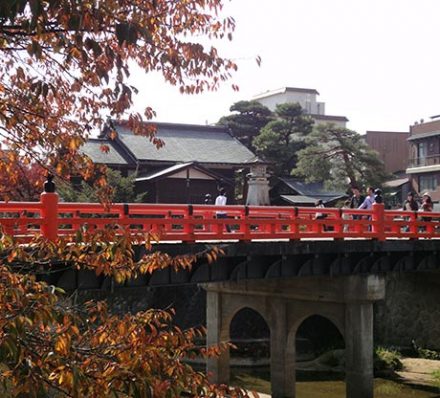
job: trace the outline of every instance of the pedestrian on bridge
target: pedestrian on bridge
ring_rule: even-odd
[[[407,196],[407,199],[404,204],[403,209],[403,210],[408,211],[418,211],[419,209],[419,207],[416,200],[415,199],[415,193],[411,191],[410,191]]]
[[[374,191],[376,190],[372,187],[369,187],[368,190],[368,195],[364,200],[362,204],[357,208],[359,209],[371,210],[373,203],[375,202],[374,195],[375,197]]]
[[[205,196],[204,200],[204,204],[207,205],[211,205],[213,204],[212,199],[212,198],[211,194],[207,193]]]
[[[358,186],[352,186],[351,189],[353,194],[350,200],[350,208],[353,209],[358,209],[360,205],[364,202],[365,198],[365,196],[361,194],[360,190]],[[361,218],[361,216],[357,215],[353,215],[353,219],[356,220]]]
[[[374,202],[379,204],[383,204],[383,200],[382,193],[381,189],[377,188],[374,192]]]
[[[421,210],[427,212],[432,212],[433,210],[433,203],[430,195],[429,192],[425,192],[422,197],[422,201]]]
[[[415,199],[415,193],[411,191],[409,193],[408,191],[407,199],[404,203],[403,208],[404,211],[411,211],[415,212],[419,210],[419,207],[417,202]],[[407,225],[403,227],[403,231],[405,232],[409,232],[410,231],[410,227],[411,226]],[[410,221],[411,217],[403,217],[405,221]]]
[[[315,215],[315,220],[320,220],[325,219],[327,218],[327,214],[319,212],[318,211]],[[323,201],[320,199],[315,202],[315,207],[318,208],[325,208]],[[323,225],[323,230],[326,231],[327,231],[327,227],[324,223]]]
[[[368,194],[365,199],[364,202],[357,208],[360,209],[371,210],[373,205],[375,202],[375,190],[371,185],[368,189]],[[367,216],[360,216],[367,220],[371,220],[371,216],[369,215]],[[369,224],[367,228],[369,232],[373,228]]]
[[[226,197],[224,188],[220,188],[219,190],[219,194],[216,198],[215,203],[216,206],[226,206],[227,202],[227,197]],[[217,211],[216,214],[216,218],[219,219],[227,219],[227,213],[224,211]],[[225,225],[227,232],[231,232],[231,227],[227,224],[225,224]]]
[[[422,204],[420,210],[420,211],[425,212],[432,212],[433,210],[433,203],[430,194],[427,192],[425,192],[422,197]],[[432,217],[421,217],[422,221],[427,222],[428,222],[432,221]]]
[[[359,187],[355,186],[354,185],[351,189],[353,194],[350,200],[350,208],[352,209],[356,209],[364,202],[365,198],[365,196],[360,193],[360,191]]]

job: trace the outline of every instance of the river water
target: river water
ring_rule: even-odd
[[[297,379],[296,388],[297,398],[345,398],[345,383],[340,380],[306,380],[302,377]],[[437,393],[433,390],[429,391],[401,384],[394,381],[376,378],[374,382],[374,398],[440,398],[440,389]],[[252,370],[250,373],[247,368],[245,372],[243,369],[231,369],[232,384],[251,390],[257,391],[266,394],[270,394],[270,382],[268,370]],[[325,377],[328,379],[335,377]]]

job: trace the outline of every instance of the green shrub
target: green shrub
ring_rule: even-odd
[[[418,356],[419,358],[435,360],[440,360],[440,352],[417,346],[416,342],[413,340],[412,342],[413,348],[415,352]]]
[[[431,374],[433,380],[433,384],[437,387],[440,388],[440,369],[436,369],[438,370],[434,370]]]
[[[392,371],[401,370],[403,366],[401,360],[400,362],[401,354],[396,350],[392,349],[388,349],[384,347],[379,346],[375,348],[374,357],[374,371]]]

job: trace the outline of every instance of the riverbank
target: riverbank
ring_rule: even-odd
[[[433,372],[440,371],[440,361],[416,358],[402,358],[403,370],[394,373],[390,379],[380,378],[375,378],[375,398],[440,398],[440,390],[436,385],[436,381],[433,376]],[[311,380],[307,375],[303,368],[297,381],[297,398],[341,398],[345,397],[345,385],[344,381],[336,376],[338,372],[323,373],[327,377],[318,377]],[[243,369],[234,369],[232,372],[233,383],[249,390],[258,391],[260,398],[270,398],[270,378],[268,370],[262,369],[250,372],[244,372]],[[336,375],[333,378],[332,373]]]
[[[436,382],[439,382],[434,378],[433,373],[437,371],[440,372],[440,360],[433,360],[417,358],[402,358],[401,361],[404,368],[400,371],[395,371],[396,375],[401,382],[410,385],[433,388],[440,387]]]

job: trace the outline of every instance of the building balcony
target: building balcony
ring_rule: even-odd
[[[434,155],[432,156],[422,157],[410,159],[408,167],[406,171],[407,174],[424,173],[431,172],[440,171],[440,155]]]
[[[410,159],[409,163],[409,167],[429,166],[434,165],[440,164],[440,155],[433,155],[435,156],[430,156]]]

